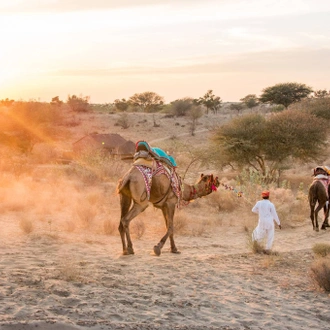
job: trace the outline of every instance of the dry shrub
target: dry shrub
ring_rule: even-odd
[[[176,214],[173,221],[174,233],[177,234],[183,234],[185,233],[188,226],[188,217],[182,214]]]
[[[87,204],[82,202],[76,208],[76,212],[80,221],[81,221],[83,227],[85,228],[89,228],[93,222],[97,214],[96,208],[88,203]]]
[[[320,288],[321,288],[328,292],[330,291],[330,260],[327,256],[327,258],[323,258],[318,260],[312,264],[311,269],[312,273],[311,274],[313,281],[318,284]]]
[[[65,228],[67,232],[73,232],[75,229],[75,223],[72,221],[69,220],[65,222]]]
[[[29,234],[33,231],[34,227],[32,221],[28,219],[23,219],[25,218],[21,219],[20,218],[19,225],[19,226],[25,234]]]
[[[132,221],[130,226],[131,228],[132,233],[136,238],[141,239],[145,232],[146,228],[144,221],[140,218],[137,218]]]
[[[220,189],[215,193],[213,193],[207,197],[208,199],[208,204],[212,207],[214,207],[217,211],[222,212],[232,212],[236,210],[237,210],[237,206],[239,205],[237,196],[233,191]]]
[[[260,254],[264,253],[265,250],[263,245],[262,242],[258,241],[252,239],[252,235],[251,231],[249,231],[245,226],[245,230],[247,233],[247,247],[255,254]]]
[[[117,223],[113,222],[115,221],[108,220],[104,220],[103,225],[104,234],[107,235],[113,235],[117,229]]]
[[[33,146],[32,155],[34,161],[37,163],[41,164],[48,163],[54,161],[58,158],[59,158],[59,153],[54,146],[46,143],[40,143]]]
[[[198,226],[192,228],[191,233],[192,236],[199,237],[203,236],[207,231],[207,228],[208,224],[204,222],[201,223],[197,225]]]
[[[59,266],[58,271],[58,277],[63,280],[65,281],[72,282],[81,282],[82,278],[81,273],[81,271],[78,265],[72,260],[67,260],[62,262]]]
[[[316,243],[312,248],[313,252],[318,256],[323,257],[325,257],[330,254],[330,244],[324,243]]]

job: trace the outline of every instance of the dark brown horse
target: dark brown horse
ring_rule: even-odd
[[[173,235],[173,219],[178,199],[171,186],[171,182],[165,174],[157,175],[152,177],[152,181],[150,193],[150,197],[148,198],[144,179],[138,169],[134,166],[131,168],[118,183],[117,191],[120,195],[121,215],[119,230],[122,242],[124,255],[134,254],[133,246],[130,235],[129,224],[135,217],[146,209],[150,203],[155,207],[161,209],[165,220],[167,230],[165,235],[161,239],[159,243],[154,248],[154,253],[159,256],[162,248],[169,236],[172,253],[179,253],[175,245]],[[220,184],[217,177],[215,178],[211,175],[204,175],[202,174],[196,184],[190,185],[183,183],[182,188],[182,200],[188,201],[205,196],[213,192]]]
[[[308,197],[309,201],[310,209],[310,216],[313,226],[313,230],[319,231],[318,216],[319,211],[323,208],[324,212],[324,220],[321,229],[325,230],[329,225],[328,221],[329,213],[329,185],[326,191],[325,185],[319,180],[314,180],[309,189]]]

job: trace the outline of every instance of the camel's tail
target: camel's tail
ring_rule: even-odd
[[[125,177],[119,180],[116,188],[116,193],[119,194],[120,194],[122,190],[126,185],[129,181],[129,177],[127,176],[125,176]]]

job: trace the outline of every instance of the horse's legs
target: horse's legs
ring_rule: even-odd
[[[137,204],[135,201],[130,211],[129,208],[131,202],[131,198],[121,194],[121,202],[122,216],[120,221],[119,230],[122,241],[123,249],[123,254],[126,255],[130,254],[134,254],[132,242],[130,235],[129,227],[130,221],[134,218],[139,214],[145,210],[148,205],[148,202],[143,204]],[[127,202],[129,198],[129,203]],[[126,244],[127,241],[127,246]]]
[[[167,229],[166,233],[162,238],[159,243],[155,246],[154,247],[154,253],[159,256],[161,254],[161,250],[165,243],[168,237],[170,238],[171,250],[172,253],[179,253],[175,245],[173,231],[174,233],[173,226],[173,221],[175,210],[175,204],[165,204],[162,208],[162,210]]]

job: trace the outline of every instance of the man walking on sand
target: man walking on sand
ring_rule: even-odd
[[[258,241],[262,240],[266,237],[267,239],[266,244],[266,248],[265,253],[269,253],[272,247],[274,239],[274,232],[275,234],[274,225],[274,220],[278,225],[281,230],[281,225],[274,204],[269,201],[269,195],[270,195],[269,191],[263,191],[261,195],[263,200],[259,200],[252,209],[252,212],[257,213],[259,216],[258,225],[254,230],[252,234],[252,241]]]

